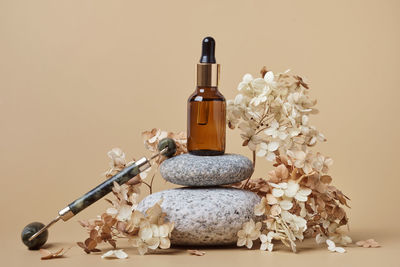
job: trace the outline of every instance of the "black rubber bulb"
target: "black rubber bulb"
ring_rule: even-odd
[[[215,54],[215,40],[211,37],[205,37],[202,42],[202,54],[200,59],[200,63],[216,63]]]

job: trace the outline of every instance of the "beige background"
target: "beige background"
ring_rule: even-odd
[[[173,266],[188,265],[267,264],[271,266],[307,265],[350,266],[357,264],[365,266],[399,266],[394,253],[400,250],[398,194],[400,186],[399,175],[399,133],[400,1],[128,1],[41,1],[0,0],[0,137],[1,195],[1,260],[6,262],[5,266],[39,265],[80,266],[122,264]],[[27,251],[20,241],[20,231],[30,221],[40,221],[46,223],[56,215],[58,210],[102,180],[101,173],[108,168],[107,150],[115,146],[123,148],[131,158],[147,155],[139,133],[153,127],[173,131],[186,130],[186,99],[194,89],[194,67],[200,56],[200,41],[207,35],[213,35],[217,42],[217,61],[222,64],[221,92],[229,99],[234,97],[237,85],[243,74],[250,72],[256,75],[263,65],[277,72],[289,68],[311,81],[312,95],[318,99],[320,114],[311,120],[328,136],[328,142],[317,147],[320,151],[333,157],[335,161],[332,171],[335,184],[351,197],[351,235],[355,241],[373,237],[384,245],[379,249],[351,248],[343,255],[329,253],[324,247],[313,251],[314,245],[306,243],[296,256],[283,247],[271,254],[232,248],[208,249],[205,257],[188,256],[184,250],[170,250],[161,254],[140,257],[131,249],[130,258],[122,262],[105,261],[98,256],[86,256],[76,247],[63,259],[41,263],[38,253]],[[65,247],[86,237],[84,230],[76,223],[76,219],[90,218],[104,210],[107,204],[101,201],[67,223],[59,222],[51,231],[49,242],[51,248]],[[239,133],[229,130],[227,134],[227,151],[251,156],[249,151],[241,147]],[[259,159],[255,177],[265,177],[271,166]],[[171,187],[158,176],[156,191]]]

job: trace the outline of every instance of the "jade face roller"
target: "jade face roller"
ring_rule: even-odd
[[[47,229],[61,219],[65,222],[86,208],[112,191],[114,181],[115,182],[121,185],[127,182],[131,179],[150,167],[150,161],[162,155],[168,157],[170,157],[174,155],[176,151],[176,144],[171,138],[164,138],[159,142],[158,149],[159,152],[149,159],[143,157],[125,168],[120,172],[110,178],[91,190],[62,209],[58,212],[58,216],[45,226],[40,223],[31,223],[25,227],[22,233],[22,241],[31,249],[38,249],[46,242],[48,233],[47,234]]]

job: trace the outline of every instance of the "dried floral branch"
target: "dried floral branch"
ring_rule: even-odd
[[[173,222],[168,222],[164,221],[166,214],[162,212],[161,203],[157,203],[144,214],[136,210],[141,192],[140,187],[143,184],[147,186],[151,194],[155,175],[159,165],[165,158],[160,157],[153,166],[130,180],[126,184],[120,185],[114,182],[113,193],[114,199],[107,199],[105,200],[113,206],[106,210],[106,212],[94,219],[78,222],[89,232],[89,237],[83,242],[77,242],[78,246],[82,248],[88,254],[102,251],[96,247],[101,243],[107,243],[113,247],[113,250],[107,252],[101,257],[106,258],[112,257],[125,258],[126,253],[120,250],[116,250],[117,244],[117,239],[123,238],[127,238],[133,246],[138,248],[139,253],[143,255],[150,249],[166,249],[170,247],[170,236],[174,226]],[[177,154],[187,153],[186,142],[186,137],[184,133],[169,133],[156,129],[142,133],[144,140],[145,147],[152,152],[156,151],[159,141],[165,137],[173,138],[176,143],[177,147]],[[107,153],[111,160],[110,168],[105,174],[106,178],[111,177],[134,162],[134,160],[127,162],[125,154],[120,148],[114,148]],[[144,180],[152,170],[155,170],[149,183]]]
[[[265,158],[269,161],[274,162],[275,169],[268,173],[267,177],[254,180],[247,180],[233,187],[241,187],[254,192],[263,198],[255,208],[255,214],[264,218],[264,230],[259,232],[253,229],[253,221],[245,223],[244,228],[238,232],[238,246],[245,245],[250,248],[254,239],[261,239],[261,249],[272,251],[273,247],[272,240],[279,240],[296,252],[296,240],[302,240],[306,237],[315,237],[317,242],[329,242],[328,247],[331,251],[344,252],[344,248],[336,247],[335,242],[345,245],[352,242],[350,237],[340,233],[337,229],[342,226],[348,224],[348,218],[342,206],[347,206],[347,197],[339,190],[331,185],[332,177],[327,174],[333,162],[331,158],[324,156],[320,153],[314,153],[309,149],[319,141],[326,141],[325,137],[313,126],[309,124],[309,116],[319,112],[314,107],[317,102],[309,97],[309,86],[300,76],[290,75],[288,71],[275,75],[264,67],[261,71],[262,78],[253,78],[250,74],[246,74],[238,87],[239,93],[234,100],[228,100],[227,107],[227,116],[229,128],[233,129],[237,126],[240,130],[244,146],[248,146],[253,155]]]

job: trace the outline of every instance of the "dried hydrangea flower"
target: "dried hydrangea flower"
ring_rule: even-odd
[[[146,131],[142,132],[142,136],[144,141],[145,148],[153,152],[157,151],[157,146],[159,141],[162,139],[167,137],[168,133],[159,129],[154,128],[150,131]]]
[[[162,200],[147,210],[145,216],[137,211],[135,211],[133,218],[137,222],[132,222],[130,228],[131,231],[138,234],[129,235],[130,242],[132,246],[137,247],[140,255],[143,255],[148,252],[149,248],[153,250],[158,248],[165,249],[169,248],[171,244],[170,239],[171,233],[174,227],[173,223],[164,221],[165,214],[162,212],[161,205]],[[136,228],[136,231],[132,231]]]
[[[126,163],[125,154],[120,148],[114,148],[106,154],[112,159],[112,163],[111,167],[116,167],[120,166],[125,167]]]
[[[289,177],[289,172],[285,164],[280,164],[273,170],[268,173],[269,182],[276,183],[286,182]]]
[[[309,97],[309,86],[300,76],[292,75],[288,71],[275,75],[263,68],[261,78],[256,78],[249,74],[244,75],[238,86],[238,93],[234,99],[227,101],[227,115],[229,128],[233,129],[238,125],[245,145],[253,152],[254,165],[256,156],[263,157],[274,162],[275,169],[269,172],[266,179],[249,180],[234,186],[250,190],[261,196],[261,202],[255,206],[254,214],[267,218],[264,222],[265,229],[260,238],[263,249],[272,248],[271,238],[267,238],[268,234],[296,252],[296,240],[302,240],[306,237],[315,237],[317,242],[324,242],[328,239],[332,242],[345,245],[352,242],[350,237],[337,231],[341,226],[349,224],[346,213],[341,205],[347,206],[347,197],[339,190],[331,185],[332,179],[327,173],[333,162],[331,158],[324,156],[320,152],[315,153],[309,149],[318,142],[326,142],[326,137],[310,124],[310,116],[319,112],[314,107],[317,102]],[[243,245],[246,241],[242,230],[239,244]]]
[[[237,246],[245,246],[250,249],[253,245],[253,241],[259,238],[260,234],[261,234],[260,230],[262,226],[262,223],[260,222],[255,223],[251,218],[250,221],[244,223],[242,228],[237,234],[238,237]]]
[[[152,130],[142,132],[142,136],[146,149],[147,149],[152,152],[156,152],[158,144],[162,139],[167,137],[172,139],[175,141],[176,147],[176,151],[175,155],[184,154],[182,153],[187,153],[187,139],[186,134],[185,132],[181,132],[175,133],[171,132],[163,131],[160,129],[153,128]]]
[[[269,143],[262,143],[260,144],[260,148],[257,153],[256,155],[260,157],[267,157],[265,158],[269,161],[274,161],[276,156],[274,152],[278,150],[279,146],[279,143],[277,142],[271,142]]]
[[[263,234],[260,235],[260,239],[261,243],[260,250],[267,250],[270,252],[272,252],[273,248],[273,244],[272,241],[274,238],[279,237],[279,234],[276,233],[272,231],[269,231],[267,235]]]

